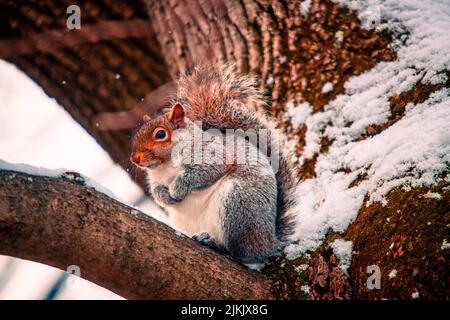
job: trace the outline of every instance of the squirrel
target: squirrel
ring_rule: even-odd
[[[278,148],[271,138],[275,136],[275,126],[268,114],[262,93],[257,89],[255,78],[247,75],[238,75],[234,70],[234,65],[198,65],[192,72],[181,75],[177,84],[177,95],[170,100],[171,109],[161,115],[151,117],[144,115],[142,124],[133,137],[130,161],[146,171],[150,193],[158,204],[167,211],[170,225],[199,241],[228,254],[239,262],[248,264],[263,262],[280,251],[293,230],[293,220],[290,211],[292,199],[291,193],[293,182],[291,169],[282,151],[277,154],[276,167],[271,157]],[[268,146],[261,148],[261,139],[258,144],[247,132],[268,133]]]

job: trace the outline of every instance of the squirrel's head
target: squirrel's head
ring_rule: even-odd
[[[184,118],[185,114],[183,106],[177,103],[172,109],[171,111],[159,116],[154,119],[150,119],[149,115],[144,115],[144,123],[135,135],[133,139],[132,152],[129,160],[134,164],[142,168],[150,168],[158,165],[170,159],[172,149],[175,143],[172,138],[175,130],[183,128],[186,126]]]

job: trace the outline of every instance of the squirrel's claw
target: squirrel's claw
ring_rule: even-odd
[[[165,205],[169,205],[174,204],[180,202],[177,200],[172,198],[167,187],[162,185],[158,185],[153,191],[154,196],[156,201],[160,203],[164,206]]]
[[[217,247],[215,242],[214,238],[210,236],[207,232],[202,232],[192,236],[192,239],[198,242],[203,245],[214,248]]]

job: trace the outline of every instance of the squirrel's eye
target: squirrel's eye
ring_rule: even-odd
[[[155,139],[164,139],[166,136],[166,132],[163,130],[158,130],[155,135]]]

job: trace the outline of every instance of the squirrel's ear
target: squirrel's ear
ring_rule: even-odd
[[[143,121],[146,122],[150,120],[151,119],[150,116],[149,117],[146,113],[143,117]]]
[[[185,114],[183,106],[181,104],[177,103],[172,109],[172,111],[170,119],[173,124],[174,122],[174,124],[177,129],[179,128],[183,128],[185,127],[185,123],[184,118]]]

